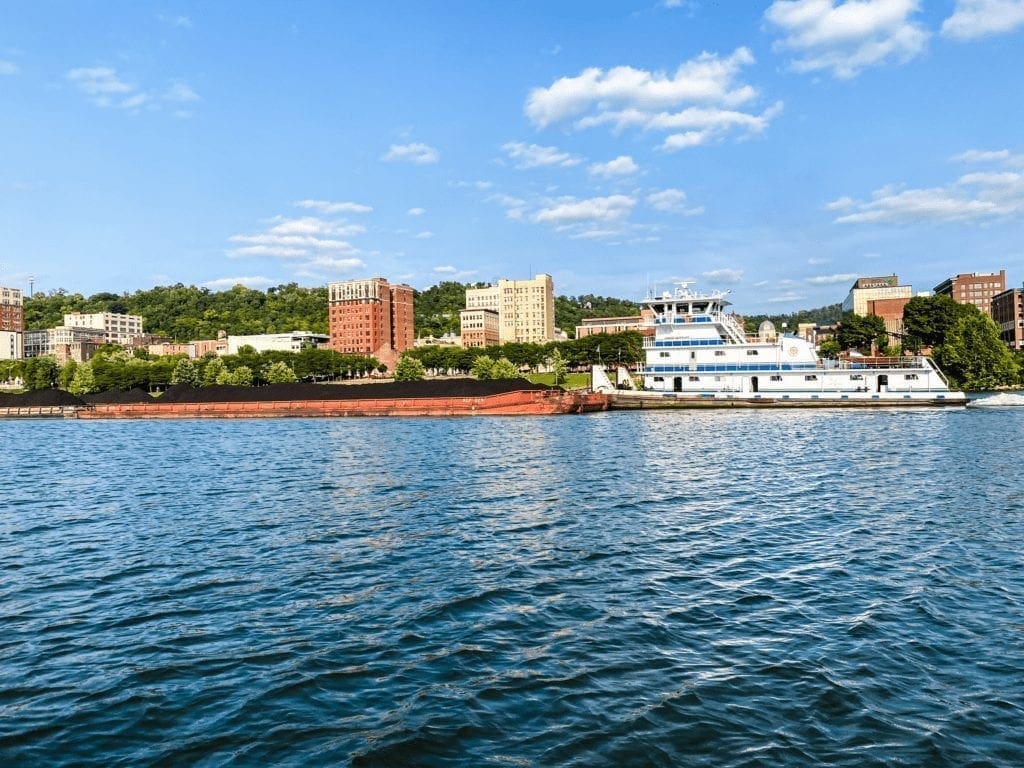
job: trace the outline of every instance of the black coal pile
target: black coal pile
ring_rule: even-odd
[[[332,385],[305,383],[274,384],[260,387],[251,387],[224,385],[196,388],[186,385],[173,385],[155,402],[186,403],[239,402],[268,402],[298,400],[404,399],[443,397],[478,397],[525,390],[551,390],[547,385],[532,383],[523,378],[485,381],[469,378],[456,378],[405,382]]]
[[[7,408],[48,407],[61,406],[81,406],[85,404],[81,399],[65,391],[57,389],[40,389],[18,394],[12,394],[4,393],[0,394],[0,407]]]
[[[82,398],[86,403],[95,404],[124,404],[147,403],[154,402],[154,398],[147,392],[139,387],[136,387],[128,391],[114,390],[83,395]]]

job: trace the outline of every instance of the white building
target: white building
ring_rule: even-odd
[[[225,354],[235,355],[242,346],[250,346],[258,352],[277,351],[298,352],[307,347],[327,347],[330,337],[326,334],[318,334],[307,331],[293,331],[289,333],[227,336],[227,348]]]
[[[142,335],[143,318],[139,316],[113,313],[70,313],[64,315],[64,326],[71,328],[90,329],[102,332],[107,344],[128,345],[134,337]]]

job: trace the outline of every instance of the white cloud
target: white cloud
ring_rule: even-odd
[[[110,96],[127,94],[135,91],[134,87],[121,80],[114,69],[107,67],[95,67],[93,68],[75,68],[68,71],[67,76],[82,92],[91,97],[102,106],[110,105]]]
[[[721,284],[736,284],[742,281],[744,271],[740,269],[721,268],[704,272],[700,276],[711,282]]]
[[[558,201],[534,214],[533,218],[535,222],[561,226],[565,226],[596,221],[617,222],[629,216],[636,202],[634,198],[623,195],[612,195],[581,200],[571,197],[562,198]]]
[[[179,82],[172,85],[165,94],[165,99],[176,102],[184,103],[200,101],[201,97],[191,88],[187,85]]]
[[[275,285],[279,282],[262,276],[243,276],[241,277],[226,277],[208,281],[201,284],[201,286],[214,291],[228,290],[237,285],[242,285],[248,288],[255,289],[264,288]]]
[[[410,208],[407,212],[407,215],[414,216],[421,216],[427,211],[423,208],[419,207]]]
[[[584,230],[569,236],[573,239],[586,239],[601,240],[620,236],[623,234],[621,230],[615,229],[595,229],[591,230]]]
[[[804,295],[796,292],[788,292],[776,295],[765,300],[769,303],[777,304],[778,303],[792,303],[806,299]]]
[[[458,270],[454,266],[448,265],[442,266],[437,266],[433,268],[433,272],[439,274],[455,274]]]
[[[457,188],[474,188],[480,191],[485,191],[493,187],[493,183],[489,181],[478,180],[476,181],[458,181],[450,182],[450,185]]]
[[[306,209],[313,210],[329,215],[343,213],[370,213],[374,209],[370,206],[352,202],[335,202],[307,199],[294,202],[294,206]]]
[[[991,35],[1009,32],[1024,24],[1024,0],[958,0],[953,14],[943,22],[941,29],[942,34],[959,40],[969,40]]]
[[[847,283],[857,279],[859,275],[855,273],[841,273],[843,274],[822,275],[806,278],[805,282],[812,285],[829,285]]]
[[[621,155],[616,158],[605,163],[595,163],[589,166],[589,173],[592,175],[606,177],[628,176],[638,172],[639,167],[629,155]]]
[[[988,162],[997,163],[1001,163],[1011,167],[1024,167],[1024,154],[1012,154],[1008,149],[996,150],[980,150],[972,149],[964,152],[951,158],[951,162],[976,163],[984,163]]]
[[[422,240],[426,239],[430,239],[434,237],[434,232],[427,230],[417,233],[413,238]]]
[[[726,58],[706,52],[680,65],[673,74],[621,66],[610,69],[590,68],[575,77],[562,77],[547,88],[535,88],[529,93],[524,112],[540,128],[569,122],[577,131],[609,124],[616,132],[631,127],[673,133],[664,140],[663,148],[672,151],[722,138],[733,133],[748,136],[762,132],[782,107],[781,101],[757,115],[739,108],[754,101],[758,94],[752,86],[736,81],[742,67],[753,64],[755,59],[747,48],[739,48]]]
[[[173,16],[169,16],[162,14],[157,14],[156,18],[159,22],[172,27],[183,28],[188,28],[192,27],[192,20],[188,17],[183,15]]]
[[[340,258],[324,255],[314,257],[305,263],[306,268],[317,268],[339,273],[347,273],[359,270],[365,269],[366,265],[361,259],[353,257],[345,258]]]
[[[648,194],[646,201],[653,208],[658,211],[689,216],[703,214],[704,207],[689,207],[687,203],[687,195],[683,190],[669,188]]]
[[[8,76],[20,74],[20,68],[15,63],[4,60],[0,60],[0,76]]]
[[[510,158],[516,162],[516,167],[520,169],[528,169],[544,167],[571,167],[579,164],[581,159],[568,153],[562,152],[555,147],[532,144],[527,145],[523,142],[513,141],[503,144],[502,148]]]
[[[775,0],[764,14],[768,22],[781,30],[785,36],[774,44],[774,49],[794,51],[793,67],[797,72],[830,71],[835,78],[846,79],[854,77],[863,69],[891,62],[904,63],[922,54],[929,36],[928,30],[911,18],[919,9],[920,0],[847,0],[836,5],[836,0]]]
[[[890,185],[876,190],[869,200],[864,201],[842,198],[826,207],[849,212],[835,219],[836,223],[882,223],[909,224],[925,222],[950,222],[983,223],[1009,218],[1024,219],[1024,173],[1008,170],[966,173],[946,186],[917,189]],[[991,162],[1002,159],[1006,167],[1015,167],[1016,155],[971,150],[957,157]]]
[[[523,220],[528,206],[527,202],[523,199],[501,193],[497,193],[487,197],[487,202],[497,203],[506,209],[506,218],[513,220]]]
[[[149,99],[147,95],[142,93],[136,93],[123,100],[119,105],[121,108],[131,110],[136,110],[145,104]]]
[[[811,257],[807,259],[807,264],[813,266],[818,266],[830,263],[831,259],[822,257]]]
[[[359,253],[358,249],[344,238],[364,233],[366,228],[361,225],[330,221],[311,216],[298,218],[276,216],[264,231],[252,234],[236,234],[227,238],[234,246],[226,252],[229,257],[268,257],[291,260],[307,260],[307,264],[327,265],[337,270],[349,262]],[[336,259],[343,254],[347,259]]]
[[[382,156],[381,160],[392,162],[407,162],[418,165],[433,164],[439,162],[439,151],[423,143],[411,143],[403,145],[391,145],[387,153]]]

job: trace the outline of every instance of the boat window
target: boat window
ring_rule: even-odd
[[[755,356],[759,354],[757,349],[748,349],[745,353],[749,356]]]
[[[725,356],[725,351],[721,350],[716,350],[715,353],[716,356]]]
[[[670,353],[666,351],[659,352],[659,356],[663,358],[666,358],[670,356]]]
[[[851,379],[849,380],[863,380],[863,376],[860,374],[851,374],[849,378]]]
[[[780,382],[782,381],[782,376],[780,375],[772,375],[770,378],[771,381]]]
[[[689,381],[692,382],[699,382],[700,378],[697,376],[689,376]]]
[[[817,376],[813,374],[809,374],[811,375],[805,375],[805,381],[815,381],[817,380]]]
[[[904,376],[905,380],[917,380],[919,376],[915,373],[911,373],[913,374],[907,374]]]
[[[662,382],[664,381],[664,377],[660,376],[655,376],[654,379],[655,382]]]

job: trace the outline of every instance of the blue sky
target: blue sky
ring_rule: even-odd
[[[1011,286],[1024,280],[1024,0],[782,0],[758,3],[699,0],[619,2],[273,3],[9,2],[0,17],[0,283],[39,290],[128,291],[179,282],[221,289],[239,282],[257,288],[295,281],[305,286],[377,274],[424,289],[444,279],[471,281],[553,274],[557,293],[641,298],[648,286],[688,277],[704,287],[729,288],[739,312],[778,312],[841,301],[855,276],[895,273],[921,291],[958,272],[1006,270]]]

